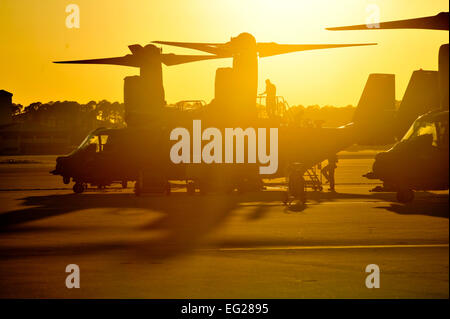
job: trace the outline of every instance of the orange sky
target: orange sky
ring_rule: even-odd
[[[137,69],[115,66],[71,65],[55,65],[50,61],[59,60],[120,56],[128,53],[127,45],[137,43],[144,45],[153,40],[217,42],[226,41],[242,32],[251,32],[260,42],[297,43],[344,43],[379,42],[378,46],[350,48],[293,53],[260,60],[260,91],[264,90],[264,80],[269,77],[277,86],[279,95],[283,95],[291,105],[327,104],[341,106],[357,103],[369,73],[395,73],[397,81],[397,99],[401,99],[412,71],[419,68],[437,69],[437,54],[440,44],[448,42],[448,32],[420,30],[364,31],[331,32],[323,29],[328,26],[366,23],[366,5],[375,3],[380,7],[381,21],[434,15],[441,11],[448,11],[448,1],[396,0],[319,0],[315,1],[285,0],[130,0],[60,0],[0,0],[0,27],[2,38],[0,54],[0,88],[14,93],[13,102],[27,105],[33,101],[74,100],[81,102],[104,99],[123,102],[123,77],[139,73]],[[215,68],[230,65],[231,59],[216,60],[163,68],[166,100],[170,103],[185,99],[203,99],[210,102],[214,91]],[[71,2],[80,7],[80,29],[68,29],[65,24],[66,15],[65,8]],[[164,47],[164,52],[197,53],[193,51]]]

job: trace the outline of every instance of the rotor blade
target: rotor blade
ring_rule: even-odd
[[[161,60],[165,65],[169,66],[181,64],[198,61],[214,59],[223,58],[222,56],[212,55],[186,55],[166,54],[162,54]]]
[[[418,29],[441,30],[449,30],[449,12],[442,12],[434,16],[431,16],[412,19],[384,22],[379,23],[379,28],[377,24],[365,24],[349,26],[327,28],[325,29],[333,31],[348,30],[365,30],[388,29]]]
[[[127,56],[117,57],[108,58],[92,59],[81,60],[63,61],[56,61],[53,63],[72,64],[97,64],[118,65],[135,67],[139,67],[138,63],[134,60],[132,55],[125,55]]]
[[[152,41],[152,43],[156,43],[160,44],[173,46],[192,49],[201,51],[213,54],[220,55],[223,53],[220,47],[224,44],[216,43],[199,43],[181,42],[159,41]]]
[[[376,43],[347,44],[288,44],[266,43],[257,43],[257,48],[260,57],[265,57],[294,52],[301,51],[323,49],[336,48],[357,46],[376,45]]]

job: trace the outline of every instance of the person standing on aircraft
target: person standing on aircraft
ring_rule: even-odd
[[[321,171],[327,180],[328,183],[329,181],[330,186],[329,190],[333,192],[335,191],[335,170],[337,167],[338,159],[336,154],[332,154],[328,159],[328,165],[325,166]]]
[[[276,86],[268,79],[267,78],[265,82],[266,84],[266,88],[265,92],[264,92],[259,95],[266,95],[266,107],[267,113],[269,117],[273,117],[275,115],[276,111]]]

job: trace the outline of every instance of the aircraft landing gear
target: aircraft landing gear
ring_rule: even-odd
[[[294,163],[291,168],[288,178],[288,188],[284,202],[288,207],[291,207],[294,201],[301,205],[305,204],[306,200],[305,181],[303,177],[304,173],[304,169],[302,165],[298,163]]]
[[[65,184],[69,184],[70,182],[70,177],[64,176],[63,179],[63,183]]]
[[[396,195],[398,202],[403,203],[408,203],[413,201],[415,196],[414,191],[410,189],[401,189],[403,190],[398,190]]]
[[[85,189],[85,187],[83,183],[77,182],[76,182],[73,187],[73,189],[74,193],[79,194],[83,193]]]

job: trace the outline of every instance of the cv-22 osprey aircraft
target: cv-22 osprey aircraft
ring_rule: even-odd
[[[358,106],[359,112],[353,123],[341,128],[302,128],[298,124],[282,122],[279,118],[258,118],[256,105],[258,58],[299,51],[367,45],[372,44],[302,44],[298,45],[256,42],[255,37],[245,32],[225,43],[195,43],[154,41],[159,44],[170,45],[203,51],[210,55],[188,56],[164,55],[159,48],[151,44],[145,47],[131,46],[132,55],[114,58],[87,60],[65,61],[59,63],[86,64],[107,64],[133,66],[141,68],[141,76],[125,77],[124,96],[127,118],[127,128],[115,130],[99,129],[91,133],[77,149],[67,156],[59,157],[53,174],[63,176],[64,182],[69,183],[71,179],[75,182],[74,191],[78,193],[83,192],[86,184],[107,185],[115,181],[137,180],[135,192],[150,191],[169,191],[169,180],[187,180],[188,192],[193,192],[198,187],[202,191],[241,188],[259,184],[261,177],[256,164],[248,162],[248,154],[244,155],[244,162],[231,164],[198,162],[192,157],[181,163],[175,163],[170,159],[171,148],[175,142],[170,137],[172,130],[178,127],[188,128],[193,139],[193,121],[201,120],[203,127],[228,128],[278,128],[278,162],[276,171],[263,177],[286,176],[292,163],[301,163],[303,168],[308,168],[356,142],[365,143],[378,142],[381,130],[376,129],[378,125],[386,122],[386,115],[392,112],[395,102],[394,91],[382,89],[392,78],[375,74],[370,76]],[[215,83],[215,99],[208,105],[193,112],[183,112],[165,106],[161,64],[176,64],[218,58],[233,58],[232,67],[217,69]],[[202,139],[200,149],[208,142]]]
[[[404,97],[402,102],[409,102],[414,104],[417,118],[411,126],[407,129],[412,113],[407,120],[397,124],[401,140],[388,151],[377,154],[372,171],[365,175],[368,179],[378,179],[384,181],[384,186],[380,191],[396,191],[398,201],[403,202],[411,202],[414,198],[414,190],[445,190],[449,188],[449,43],[440,46],[438,57],[438,71],[434,71],[435,76],[431,76],[427,79],[422,77],[422,85],[416,85],[418,81],[413,82],[413,77],[408,87],[413,93]],[[365,25],[358,25],[332,28],[328,30],[373,30],[396,29],[420,29],[449,31],[449,12],[442,12],[434,16],[379,23],[378,28],[369,28]],[[403,110],[400,106],[399,113]]]

